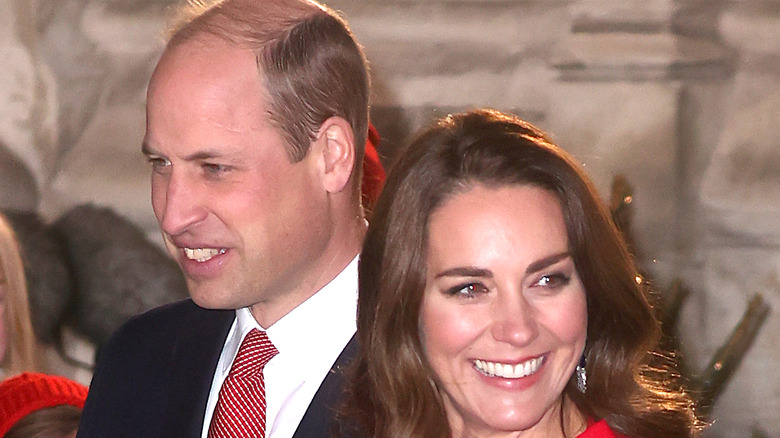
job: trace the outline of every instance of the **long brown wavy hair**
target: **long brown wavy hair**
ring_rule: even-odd
[[[637,281],[638,271],[625,243],[587,175],[571,156],[553,144],[541,130],[518,118],[491,110],[477,110],[444,118],[420,135],[392,168],[376,209],[365,241],[359,267],[358,333],[361,349],[354,365],[348,404],[344,408],[344,436],[448,438],[451,434],[446,415],[420,340],[418,322],[425,284],[428,219],[445,200],[478,184],[490,187],[531,184],[552,192],[561,203],[572,257],[587,294],[588,322],[586,347],[587,391],[583,394],[578,391],[573,377],[564,392],[588,418],[605,419],[614,431],[633,437],[688,437],[696,434],[697,424],[691,399],[674,380],[673,364],[658,367],[660,327],[644,284]]]

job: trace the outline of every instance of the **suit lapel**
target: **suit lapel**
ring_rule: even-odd
[[[191,326],[182,328],[171,354],[172,371],[168,412],[163,436],[183,436],[196,438],[201,436],[206,405],[214,373],[226,338],[235,316],[235,310],[209,310],[200,308],[193,304],[193,316]]]
[[[329,438],[335,414],[334,410],[338,408],[338,404],[342,401],[346,386],[345,369],[357,353],[358,343],[354,334],[333,365],[329,373],[323,381],[304,415],[292,438]]]

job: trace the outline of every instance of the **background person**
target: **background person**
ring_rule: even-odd
[[[0,382],[0,437],[7,438],[74,438],[87,394],[87,387],[64,377],[32,372],[26,372]]]
[[[22,258],[19,244],[14,232],[5,216],[0,213],[0,378],[35,369],[35,353],[36,343],[30,317],[27,286]]]
[[[672,370],[652,369],[660,328],[626,246],[598,198],[592,183],[570,156],[552,144],[545,134],[522,120],[493,111],[483,110],[447,117],[422,134],[392,167],[364,243],[359,272],[358,331],[361,347],[355,366],[351,403],[346,406],[345,435],[383,437],[543,436],[588,437],[689,437],[697,432],[691,399],[674,382]]]
[[[227,0],[195,10],[173,33],[157,65],[148,86],[146,135],[142,149],[152,165],[152,205],[168,249],[184,272],[191,299],[150,312],[122,326],[101,350],[79,431],[79,437],[259,436],[278,437],[325,437],[331,428],[332,410],[342,392],[339,368],[352,354],[357,294],[357,258],[366,226],[360,199],[360,169],[367,132],[369,88],[365,57],[343,19],[318,3],[301,0]],[[235,388],[250,383],[252,400],[232,398]],[[238,430],[228,430],[225,420],[250,410],[254,417],[237,420]],[[252,367],[262,357],[269,360],[264,366]]]

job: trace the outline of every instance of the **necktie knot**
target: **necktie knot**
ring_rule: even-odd
[[[265,332],[254,328],[246,336],[240,346],[230,371],[220,390],[219,397],[208,433],[208,438],[235,438],[256,437],[263,438],[265,434],[265,416],[266,406],[263,369],[269,360],[278,353]]]
[[[262,372],[264,367],[278,352],[268,337],[265,331],[261,331],[257,329],[252,329],[245,337],[239,349],[228,376],[238,378],[243,378],[257,375]]]

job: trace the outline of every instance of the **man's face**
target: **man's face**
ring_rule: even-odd
[[[202,307],[230,309],[246,306],[277,306],[303,300],[298,295],[309,277],[316,274],[317,258],[327,241],[326,200],[318,176],[318,162],[309,154],[300,162],[290,163],[283,139],[270,123],[266,110],[266,96],[252,53],[217,42],[208,44],[188,42],[165,52],[149,84],[147,107],[147,129],[143,148],[152,165],[152,204],[167,247],[184,272],[193,300]]]

